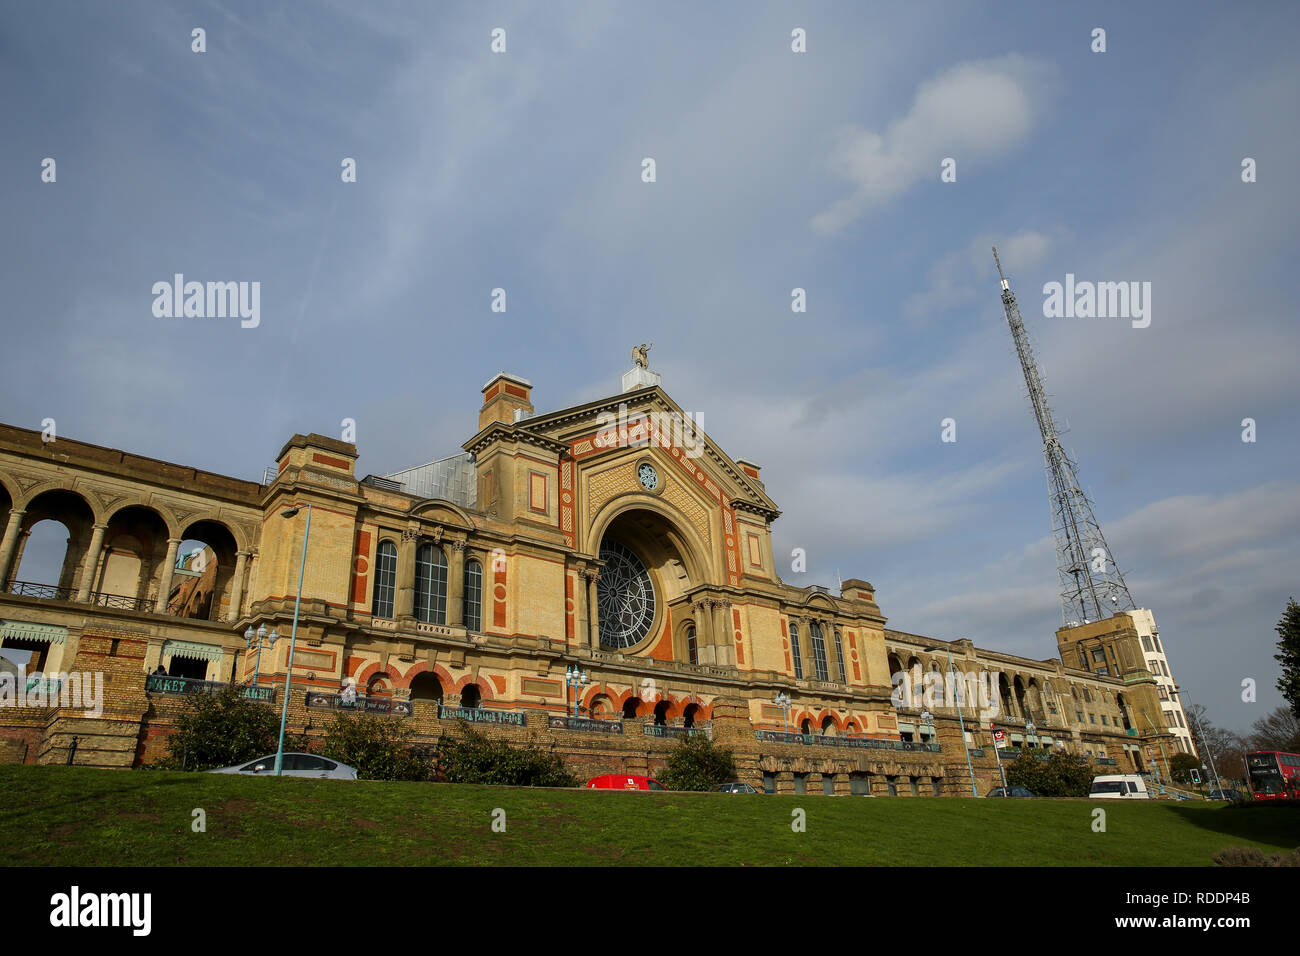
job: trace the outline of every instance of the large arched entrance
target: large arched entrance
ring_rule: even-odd
[[[603,563],[597,583],[597,618],[601,649],[633,654],[651,652],[667,634],[673,659],[703,663],[717,663],[716,648],[707,646],[703,636],[711,632],[710,621],[694,621],[688,591],[701,582],[691,542],[664,514],[654,510],[635,508],[614,516],[600,537],[599,556]],[[695,628],[673,626],[685,622]]]

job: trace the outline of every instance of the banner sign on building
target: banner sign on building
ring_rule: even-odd
[[[526,725],[526,715],[522,712],[460,707],[448,707],[440,704],[438,710],[439,719],[449,719],[464,720],[468,722],[507,724],[521,727]]]
[[[306,697],[307,708],[347,711],[357,711],[406,717],[413,715],[410,701],[394,700],[383,698],[358,696],[350,700],[343,700],[338,693],[331,692],[308,691]]]

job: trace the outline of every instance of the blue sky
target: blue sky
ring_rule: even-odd
[[[455,452],[474,430],[482,383],[500,369],[530,378],[539,412],[615,393],[632,344],[649,340],[666,389],[731,455],[756,460],[783,515],[774,526],[777,554],[806,548],[809,572],[785,580],[834,585],[837,574],[872,580],[891,627],[1048,658],[1060,619],[1041,446],[1002,311],[989,245],[997,243],[1037,349],[1054,410],[1136,601],[1155,610],[1177,680],[1220,724],[1240,729],[1278,704],[1273,628],[1300,576],[1295,299],[1291,287],[1297,254],[1297,6],[1266,4],[791,3],[42,3],[9,3],[0,10],[0,268],[6,295],[0,363],[0,421],[35,428],[49,416],[63,435],[254,480],[293,432],[339,433],[341,418],[356,419],[361,472],[385,473]],[[179,272],[192,279],[260,281],[262,323],[153,317],[151,286]],[[1083,280],[1152,282],[1152,321],[1043,318],[1043,285],[1070,273]],[[942,158],[957,159],[957,182],[939,182]],[[790,312],[792,288],[807,290],[808,313]],[[342,158],[357,159],[358,182],[340,182]],[[1259,682],[1258,703],[1239,700],[1244,677]],[[942,418],[958,421],[957,443],[940,442]],[[490,53],[492,28],[506,29],[507,53]],[[57,183],[40,182],[42,158],[56,158]],[[1090,52],[1092,28],[1107,30],[1107,52]],[[1241,182],[1242,158],[1257,160],[1258,182]],[[807,53],[790,52],[793,28],[807,30]],[[1258,441],[1240,441],[1242,418],[1257,420]],[[206,29],[207,53],[191,52],[192,28]],[[642,158],[656,159],[657,182],[641,182]],[[489,311],[495,287],[507,290],[507,312]]]

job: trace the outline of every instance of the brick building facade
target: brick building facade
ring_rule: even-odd
[[[433,742],[467,712],[498,735],[540,741],[564,753],[578,772],[654,772],[680,734],[706,731],[735,749],[744,778],[783,792],[969,795],[968,752],[981,794],[997,781],[990,726],[1002,728],[1014,745],[1068,750],[1117,771],[1146,770],[1185,747],[1172,733],[1133,618],[1126,614],[1057,633],[1063,659],[1033,660],[890,630],[867,580],[846,579],[838,591],[783,583],[772,550],[771,524],[779,515],[755,463],[732,457],[697,430],[647,368],[626,375],[623,394],[546,414],[535,414],[528,381],[502,372],[484,386],[477,430],[458,457],[389,477],[356,475],[354,444],[315,434],[292,436],[264,483],[231,478],[11,426],[0,428],[0,643],[32,652],[31,670],[106,674],[104,713],[92,719],[67,706],[0,708],[0,760],[61,761],[77,736],[76,763],[135,766],[158,755],[183,691],[214,680],[284,687],[289,640],[256,656],[243,637],[250,627],[290,633],[302,573],[301,605],[290,701],[290,728],[318,732],[342,686],[353,685],[366,706],[403,715],[423,741]],[[25,581],[20,571],[27,537],[43,519],[66,527],[69,544],[56,581]],[[1112,649],[1104,674],[1078,662],[1080,642]],[[951,681],[937,698],[951,655],[953,673],[967,693],[959,716]],[[587,679],[573,688],[566,678],[574,668]],[[172,680],[145,679],[162,666]],[[903,673],[915,693],[895,690]],[[299,564],[309,515],[307,559]]]

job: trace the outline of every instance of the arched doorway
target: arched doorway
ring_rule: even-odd
[[[443,685],[435,673],[430,671],[425,671],[416,676],[410,683],[410,697],[412,701],[421,700],[441,704],[443,697]]]
[[[640,703],[640,699],[634,696],[625,701],[622,708],[622,715],[624,719],[636,719]]]
[[[480,707],[482,698],[480,688],[475,684],[469,684],[462,690],[461,697],[461,706],[465,708],[476,708]]]
[[[692,703],[687,706],[683,713],[683,726],[687,728],[693,728],[695,725],[695,720],[700,708],[697,704]]]
[[[667,700],[658,702],[654,709],[654,724],[658,726],[663,726],[667,724],[667,715],[671,705]]]

